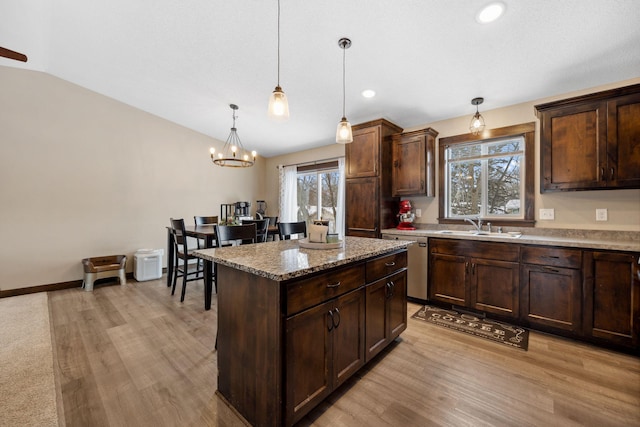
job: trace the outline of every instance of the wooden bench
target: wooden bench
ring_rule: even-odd
[[[112,255],[108,256],[86,258],[82,260],[84,271],[83,286],[86,291],[92,291],[95,280],[111,277],[118,277],[121,285],[126,285],[125,265],[127,259],[125,255]]]

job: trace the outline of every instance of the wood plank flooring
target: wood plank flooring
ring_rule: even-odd
[[[640,358],[532,331],[527,353],[409,318],[408,330],[376,360],[344,385],[298,424],[306,426],[640,426]],[[214,294],[211,311],[203,311],[203,282],[189,282],[185,302],[179,303],[179,291],[172,297],[164,279],[145,282],[130,280],[124,288],[117,284],[98,284],[92,293],[77,289],[49,292],[49,306],[52,322],[56,374],[65,426],[243,426],[243,422],[216,396],[217,362],[214,346],[216,334],[216,299]],[[409,317],[419,309],[419,305],[409,303]]]

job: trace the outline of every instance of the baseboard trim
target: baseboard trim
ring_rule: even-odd
[[[33,293],[54,291],[74,288],[82,286],[82,280],[75,280],[71,281],[49,284],[30,287],[6,290],[0,290],[0,298],[4,298],[9,297],[29,294]],[[133,279],[133,273],[126,273],[127,280]],[[166,269],[162,269],[164,274]]]

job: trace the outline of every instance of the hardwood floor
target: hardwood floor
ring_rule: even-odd
[[[299,425],[338,426],[640,426],[640,358],[535,332],[531,333],[527,353],[409,318],[409,326],[399,340],[301,421]],[[55,366],[66,426],[239,426],[245,424],[216,396],[217,362],[214,346],[216,334],[216,299],[214,294],[211,311],[203,311],[203,282],[189,283],[184,304],[180,303],[178,293],[172,297],[163,279],[145,282],[129,281],[125,288],[115,284],[98,284],[92,293],[75,288],[48,293],[53,334]],[[421,306],[409,303],[409,316]]]

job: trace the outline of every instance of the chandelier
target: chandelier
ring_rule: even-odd
[[[221,152],[216,155],[213,146],[210,150],[212,163],[224,167],[249,167],[254,165],[257,155],[256,151],[248,152],[243,146],[237,133],[237,129],[235,125],[236,116],[235,113],[239,108],[236,104],[230,104],[230,107],[233,111],[233,125],[230,133]]]

